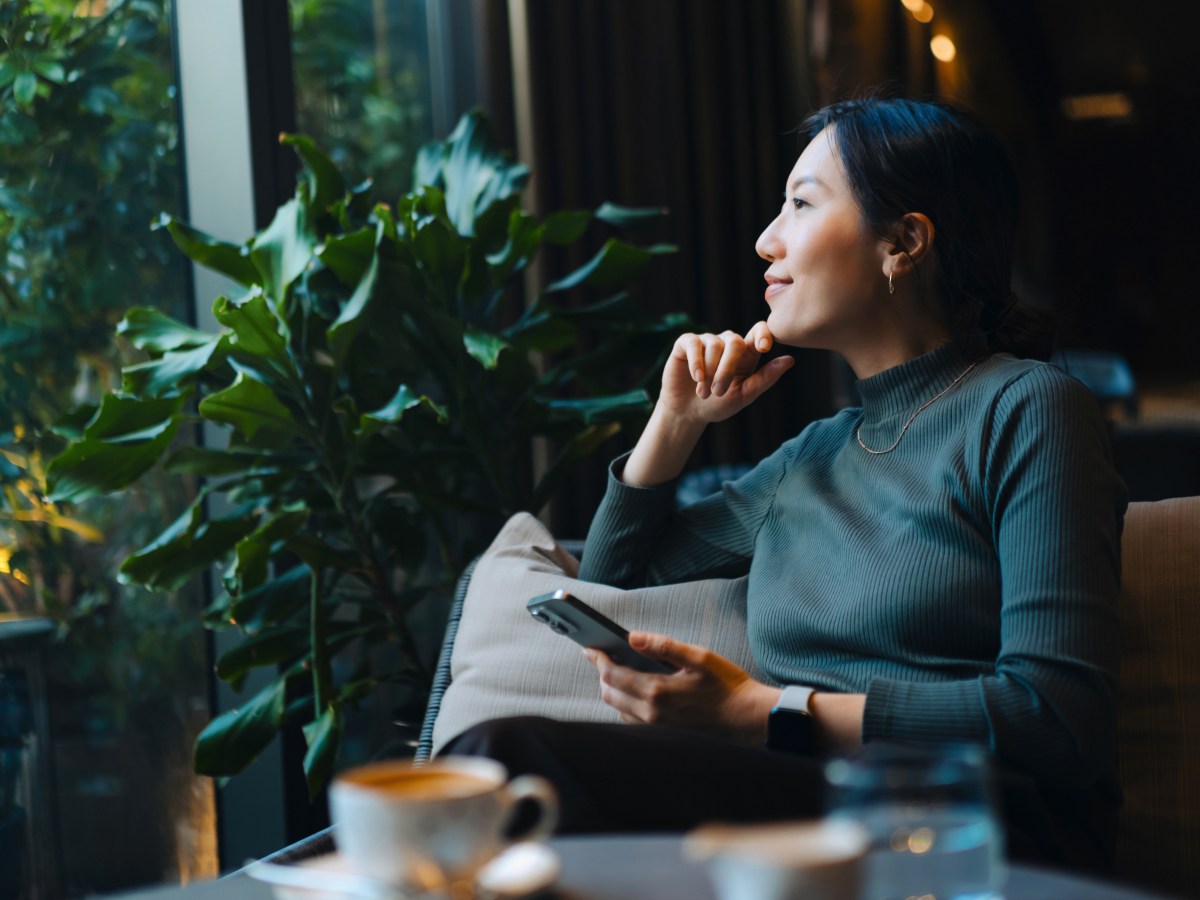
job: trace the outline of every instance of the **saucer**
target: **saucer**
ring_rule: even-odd
[[[346,900],[353,898],[372,900],[403,900],[444,896],[442,892],[413,890],[365,877],[356,872],[347,860],[336,852],[293,863],[281,864],[259,862],[248,865],[245,870],[248,876],[271,884],[278,900]],[[512,845],[480,869],[476,877],[477,896],[482,900],[530,897],[548,889],[557,881],[561,871],[561,863],[556,853],[544,844],[526,842]]]

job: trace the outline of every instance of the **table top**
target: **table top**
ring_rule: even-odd
[[[652,900],[716,900],[703,865],[684,858],[680,836],[619,836],[554,838],[547,843],[561,858],[563,873],[550,896],[562,900]],[[1145,900],[1155,895],[1132,888],[1016,864],[1010,868],[1004,895],[1008,900]],[[239,872],[217,880],[197,883],[184,887],[161,887],[121,896],[142,900],[273,900],[272,887]]]

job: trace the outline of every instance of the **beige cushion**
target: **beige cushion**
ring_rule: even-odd
[[[1118,735],[1119,771],[1125,794],[1118,841],[1118,871],[1123,877],[1162,889],[1190,895],[1200,884],[1200,496],[1131,504],[1126,516],[1122,547],[1123,587],[1120,606],[1122,634],[1120,709]]]
[[[470,581],[451,658],[452,679],[443,698],[433,732],[433,750],[435,754],[450,739],[478,722],[499,717],[531,714],[566,720],[620,722],[619,716],[599,699],[598,676],[577,645],[530,618],[525,605],[529,598],[563,587],[629,630],[650,630],[710,648],[750,670],[758,679],[767,680],[753,665],[745,637],[745,578],[718,579],[631,590],[623,590],[576,580],[578,561],[559,546],[543,525],[529,514],[514,515],[480,559]]]

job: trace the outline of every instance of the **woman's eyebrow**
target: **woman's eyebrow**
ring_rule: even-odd
[[[806,174],[795,178],[790,185],[789,190],[794,193],[799,188],[807,184],[812,184],[820,188],[827,190],[827,185],[821,180],[814,175]]]

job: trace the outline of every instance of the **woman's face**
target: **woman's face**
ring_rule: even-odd
[[[835,150],[828,126],[811,141],[798,159],[788,179],[782,210],[755,242],[758,255],[769,262],[765,299],[771,311],[766,323],[779,341],[790,346],[830,349],[849,357],[860,343],[872,340],[887,304],[888,242],[868,234]]]

